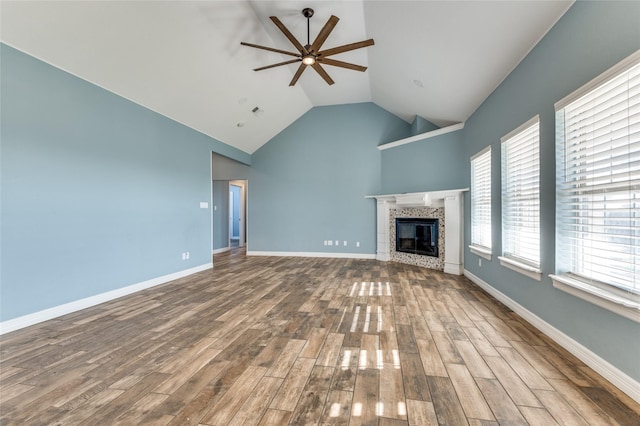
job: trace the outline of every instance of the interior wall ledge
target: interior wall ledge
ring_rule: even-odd
[[[460,130],[464,128],[465,123],[463,122],[438,129],[409,137],[392,142],[387,143],[377,146],[378,150],[384,150],[419,141],[435,137],[456,131]]]

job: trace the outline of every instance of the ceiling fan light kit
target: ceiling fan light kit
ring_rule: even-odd
[[[316,58],[312,55],[306,55],[302,57],[302,62],[306,65],[312,65],[316,62]]]
[[[291,52],[245,42],[241,42],[242,45],[274,52],[296,57],[295,59],[257,68],[253,71],[259,71],[285,65],[301,62],[299,67],[289,85],[294,86],[306,68],[310,66],[324,79],[327,84],[331,85],[335,83],[321,65],[329,65],[364,72],[367,67],[328,58],[330,56],[374,45],[374,39],[369,39],[358,42],[336,47],[321,51],[320,49],[340,19],[333,14],[321,30],[312,44],[309,42],[310,20],[314,13],[313,9],[309,8],[305,8],[302,12],[303,16],[307,19],[307,44],[303,46],[284,25],[276,16],[269,17],[274,23],[293,45],[298,51],[298,53]]]

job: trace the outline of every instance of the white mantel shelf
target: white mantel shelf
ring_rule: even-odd
[[[390,245],[389,213],[392,208],[409,207],[444,207],[445,227],[445,247],[444,272],[449,274],[462,275],[463,268],[463,195],[470,188],[436,191],[378,195],[368,195],[364,198],[375,198],[377,202],[377,247],[376,260],[390,261]]]

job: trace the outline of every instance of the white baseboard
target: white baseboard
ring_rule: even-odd
[[[464,270],[462,265],[458,263],[452,262],[446,262],[445,260],[444,264],[444,268],[443,272],[449,274],[458,275],[462,275]]]
[[[57,306],[9,320],[0,322],[0,335],[20,329],[64,315],[71,313],[109,301],[146,289],[202,271],[213,268],[212,262],[202,265],[145,281],[124,287]]]
[[[230,251],[230,247],[221,247],[223,248],[219,248],[211,251],[213,255],[221,253],[228,251]]]
[[[640,383],[617,368],[587,348],[530,311],[489,284],[465,269],[464,274],[469,279],[526,320],[565,349],[571,353],[622,391],[637,402],[640,403]]]
[[[247,256],[265,256],[288,257],[332,258],[368,259],[376,259],[376,254],[352,253],[341,253],[319,252],[290,252],[268,251],[247,251]]]

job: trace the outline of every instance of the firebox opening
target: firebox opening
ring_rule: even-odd
[[[396,251],[434,257],[438,257],[438,219],[420,218],[396,218]]]

